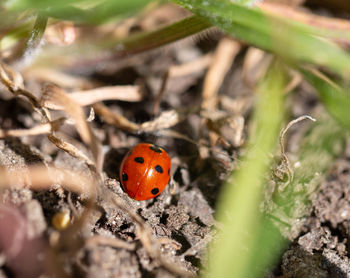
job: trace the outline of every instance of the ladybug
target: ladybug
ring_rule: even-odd
[[[136,200],[147,200],[156,197],[164,190],[170,179],[171,159],[165,150],[160,147],[153,144],[145,143],[140,143],[127,153],[121,164],[120,171],[120,178],[123,189],[130,197]]]

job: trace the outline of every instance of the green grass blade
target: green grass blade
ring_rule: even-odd
[[[251,8],[234,3],[228,0],[217,1],[213,0],[207,0],[205,7],[202,0],[175,0],[173,1],[185,7],[195,14],[206,19],[210,23],[217,26],[238,39],[242,40],[257,47],[277,54],[289,62],[294,63],[311,63],[327,67],[342,75],[347,76],[350,72],[350,55],[336,45],[315,36],[311,28],[302,24],[294,24],[288,20],[277,16],[268,15],[256,8]]]
[[[149,0],[136,0],[130,1],[120,0],[116,1],[112,0],[108,0],[98,5],[88,9],[84,9],[76,7],[70,5],[44,12],[45,16],[50,16],[58,19],[71,20],[75,21],[77,23],[100,24],[116,18],[124,17],[133,13],[139,10],[151,1]]]
[[[223,229],[215,243],[211,246],[209,256],[209,271],[203,276],[208,277],[244,277],[245,270],[251,267],[249,263],[251,256],[250,250],[253,248],[254,240],[256,236],[255,231],[259,231],[260,216],[258,207],[261,200],[261,196],[264,176],[269,167],[270,158],[269,154],[275,150],[277,140],[283,115],[283,89],[286,83],[286,78],[284,70],[280,64],[275,63],[270,69],[265,79],[260,85],[258,91],[258,102],[254,118],[256,129],[250,141],[250,148],[242,165],[240,171],[234,173],[226,184],[218,202],[217,215],[218,221],[223,223]]]
[[[58,0],[60,1],[52,0],[8,0],[3,2],[5,2],[5,7],[9,10],[15,10],[20,11],[18,10],[37,9],[47,9],[61,7],[78,3],[83,1],[85,0],[76,1],[78,0]]]
[[[153,31],[139,34],[129,37],[122,41],[119,41],[118,48],[122,49],[119,54],[121,55],[135,53],[155,48],[178,40],[183,38],[197,33],[208,28],[212,26],[206,22],[206,21],[196,16],[191,16],[186,18],[165,27],[158,30]]]
[[[21,11],[32,10],[34,13],[38,13],[45,16],[63,20],[71,20],[77,23],[99,24],[119,17],[129,15],[139,10],[152,1],[150,0],[104,0],[95,1],[87,0],[61,0],[57,1],[53,0],[15,0],[7,2],[6,6],[9,11]]]
[[[325,76],[318,72],[313,71],[309,70],[301,70],[304,77],[317,91],[323,103],[330,114],[341,124],[348,129],[350,129],[350,116],[349,112],[350,106],[350,93],[345,90],[340,86]]]
[[[204,19],[195,16],[188,17],[154,31],[144,32],[127,37],[123,40],[106,38],[105,40],[82,42],[78,42],[73,45],[63,48],[54,46],[50,48],[46,48],[43,54],[38,61],[40,63],[58,63],[55,59],[59,56],[61,61],[66,56],[71,56],[71,53],[75,53],[75,58],[79,59],[83,56],[88,54],[91,58],[91,53],[95,53],[103,50],[105,51],[112,50],[111,54],[115,57],[121,57],[156,48],[181,39],[190,35],[192,35],[211,27]],[[116,48],[119,51],[115,51]]]

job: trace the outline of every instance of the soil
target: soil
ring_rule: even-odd
[[[160,134],[134,134],[107,124],[97,116],[92,125],[103,146],[104,160],[103,169],[104,185],[103,189],[107,195],[113,194],[126,202],[130,210],[140,216],[150,228],[151,234],[159,244],[161,255],[177,269],[182,269],[197,275],[205,263],[205,250],[215,236],[215,211],[221,186],[244,152],[244,145],[236,146],[232,140],[232,127],[223,124],[219,135],[224,139],[211,147],[208,125],[203,125],[201,115],[194,112],[172,129],[209,147],[199,147],[191,142],[175,137],[164,137]],[[303,219],[303,226],[299,234],[295,235],[268,277],[350,277],[349,251],[350,217],[350,139],[347,148],[332,167],[313,201],[310,215]],[[158,260],[152,257],[137,233],[138,226],[129,214],[101,195],[93,212],[74,240],[68,241],[53,252],[56,256],[51,260],[62,265],[50,268],[58,277],[178,277],[177,273],[166,267]],[[15,216],[8,215],[15,223],[7,222],[8,230],[4,229],[4,222],[0,222],[0,244],[5,250],[0,256],[0,277],[36,277],[45,271],[37,258],[28,259],[38,254],[59,239],[60,233],[51,221],[59,212],[68,212],[72,216],[74,208],[80,215],[87,203],[83,196],[65,191],[57,184],[48,190],[38,191],[11,188],[2,190],[2,203],[9,207]],[[222,35],[216,34],[209,40],[187,40],[178,45],[138,56],[138,62],[125,62],[123,66],[107,63],[102,67],[96,67],[83,71],[78,67],[69,74],[83,76],[103,85],[143,83],[145,96],[141,102],[133,103],[118,101],[109,101],[105,104],[114,111],[118,111],[132,121],[139,123],[152,119],[152,108],[165,72],[171,65],[188,62],[214,50]],[[163,193],[155,199],[139,202],[131,199],[121,190],[118,174],[121,161],[129,148],[142,141],[152,142],[164,147],[172,158],[171,181]],[[33,165],[48,165],[71,170],[77,173],[85,173],[90,170],[84,163],[52,145],[44,134],[30,137],[0,139],[0,165],[10,172],[20,169],[24,170]],[[161,103],[161,110],[191,108],[200,104],[205,70],[184,76],[170,79]],[[230,100],[244,99],[245,108],[240,111],[245,123],[242,139],[244,143],[250,116],[251,101],[255,93],[241,78],[246,50],[242,50],[236,59],[225,79],[220,90],[220,96]],[[0,93],[0,128],[5,129],[29,128],[37,123],[36,113],[24,99],[13,97],[3,87]],[[306,84],[300,84],[291,97],[291,119],[303,114],[312,114],[321,107],[315,95]],[[9,238],[20,222],[25,226],[21,248],[22,254],[11,255],[2,241]],[[116,246],[116,243],[87,245],[80,241],[94,235],[115,239],[129,244]],[[72,142],[85,152],[89,153],[72,126],[65,125],[60,132],[71,138]],[[293,154],[293,139],[303,135],[303,129],[295,129],[290,137],[289,150]],[[29,90],[40,86],[36,80],[25,80]],[[220,105],[220,110],[229,113],[228,105]],[[0,212],[6,216],[5,209],[0,205]],[[32,272],[20,272],[24,269],[32,269]],[[27,259],[30,267],[23,265]],[[60,266],[66,276],[61,276]]]

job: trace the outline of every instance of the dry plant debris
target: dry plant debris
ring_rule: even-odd
[[[12,105],[25,109],[18,114],[4,115],[0,113],[0,169],[0,199],[6,206],[0,205],[0,215],[13,214],[14,228],[22,239],[15,247],[9,245],[4,252],[6,263],[0,255],[0,266],[6,265],[5,272],[0,267],[0,277],[9,277],[6,268],[21,277],[35,277],[46,271],[58,277],[194,277],[206,262],[205,253],[207,246],[216,236],[214,227],[221,229],[213,216],[220,187],[236,164],[244,149],[256,83],[265,73],[272,60],[270,55],[254,48],[249,48],[219,33],[210,35],[215,43],[208,47],[200,40],[188,40],[160,51],[120,60],[118,55],[78,61],[62,59],[63,68],[34,66],[18,71],[3,62],[0,66],[0,81],[11,94],[12,99],[0,93],[0,108]],[[320,197],[313,200],[313,215],[305,220],[302,234],[295,235],[293,244],[283,257],[281,266],[272,277],[305,277],[315,272],[315,277],[342,277],[340,273],[349,273],[347,239],[350,231],[349,194],[346,186],[349,180],[349,150],[337,164],[322,188]],[[170,150],[173,157],[172,182],[158,198],[145,202],[132,201],[121,191],[117,175],[118,167],[127,148],[142,140],[155,141]],[[166,4],[151,16],[142,15],[126,20],[122,24],[91,28],[91,34],[69,22],[51,26],[44,35],[48,44],[61,45],[72,44],[84,35],[127,37],[134,29],[149,30],[173,18],[180,18],[188,13]],[[296,9],[301,1],[293,1],[293,8],[270,2],[259,3],[262,9],[317,26],[334,26],[334,30],[348,28],[348,21],[327,19]],[[291,73],[291,80],[285,92],[297,91],[299,99],[291,112],[295,118],[307,113],[312,115],[318,111],[318,104],[298,75]],[[34,274],[16,273],[16,266],[29,258],[12,256],[12,248],[25,250],[29,247],[36,252],[47,251],[47,269],[33,267]],[[283,144],[285,133],[296,121],[292,121],[281,133],[282,174],[293,175],[286,153],[292,146]],[[0,228],[0,243],[7,238]],[[291,131],[292,136],[303,132]],[[35,260],[31,265],[40,266]]]
[[[85,210],[79,213],[78,217],[68,229],[66,224],[62,225],[62,219],[58,217],[61,213],[56,213],[53,219],[56,228],[62,230],[60,235],[53,233],[51,243],[51,261],[52,271],[61,276],[66,276],[63,269],[58,266],[61,261],[59,250],[72,241],[75,234],[84,226],[86,221],[95,214],[95,201],[99,198],[107,200],[126,213],[134,222],[137,228],[135,232],[138,238],[149,255],[153,260],[158,261],[159,267],[163,267],[172,273],[185,277],[192,276],[191,272],[176,267],[161,255],[159,245],[154,239],[146,223],[135,213],[130,210],[130,206],[116,196],[111,196],[101,190],[101,177],[102,159],[99,143],[86,119],[81,106],[107,99],[118,99],[118,97],[109,95],[96,100],[96,91],[87,92],[86,98],[79,103],[71,96],[55,85],[46,85],[40,101],[31,93],[23,88],[22,84],[17,85],[21,79],[19,74],[8,66],[2,66],[1,79],[8,90],[16,95],[23,95],[29,100],[35,110],[39,111],[43,121],[49,122],[38,127],[25,130],[14,130],[2,131],[2,137],[30,135],[47,134],[50,141],[69,154],[85,163],[91,171],[89,175],[80,175],[67,170],[37,166],[31,166],[25,170],[15,170],[9,173],[6,169],[1,169],[1,188],[17,189],[28,188],[35,190],[50,189],[52,184],[61,184],[65,190],[87,197],[87,205]],[[54,121],[49,121],[52,117],[48,108],[62,109],[72,119],[83,142],[90,148],[92,155],[92,160],[76,147],[54,135],[67,118],[60,118]],[[122,248],[128,250],[135,250],[133,246],[121,240],[99,236],[87,238],[86,248],[91,248],[96,244]],[[166,113],[156,121],[139,126],[146,130],[153,130],[163,123],[175,117],[175,123],[170,123],[170,127],[178,122],[175,112]],[[140,96],[136,88],[131,86],[125,89],[135,94],[126,98],[135,101]],[[68,253],[71,255],[75,254],[86,244],[82,242],[72,246]],[[115,88],[107,88],[107,91],[113,90],[115,93]]]

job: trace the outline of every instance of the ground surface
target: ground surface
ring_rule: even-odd
[[[242,48],[224,80],[218,100],[217,116],[225,124],[219,125],[220,121],[195,112],[186,114],[185,119],[173,127],[177,135],[152,134],[134,134],[107,124],[97,116],[92,125],[103,147],[104,158],[103,163],[104,193],[96,201],[96,206],[85,224],[76,237],[71,237],[58,249],[53,248],[51,261],[60,264],[61,271],[51,265],[50,270],[63,277],[62,270],[72,277],[174,277],[178,274],[174,269],[182,269],[195,274],[205,263],[204,253],[208,244],[215,236],[215,224],[214,215],[219,191],[224,180],[237,163],[243,151],[254,91],[242,80],[242,67],[247,49]],[[271,277],[350,277],[349,251],[350,223],[350,143],[328,173],[312,203],[310,215],[302,220],[302,230],[295,235],[274,269],[266,276]],[[222,35],[213,33],[212,38],[199,41],[187,40],[178,45],[132,58],[121,64],[106,63],[102,69],[91,68],[85,72],[78,68],[69,74],[90,78],[101,85],[142,83],[144,89],[145,99],[136,103],[110,101],[105,104],[138,124],[153,118],[152,109],[166,70],[172,65],[188,63],[214,51]],[[33,191],[29,189],[6,189],[1,193],[3,202],[18,212],[18,222],[25,223],[28,245],[25,241],[22,247],[28,255],[0,256],[0,277],[34,277],[43,271],[36,260],[30,261],[33,272],[20,272],[31,253],[38,252],[57,242],[58,233],[52,223],[53,217],[60,212],[80,215],[87,200],[77,194],[71,194],[56,184],[51,190]],[[142,141],[153,142],[164,147],[172,158],[171,183],[161,195],[153,200],[138,202],[129,198],[121,189],[118,174],[121,161],[129,148]],[[89,171],[85,164],[56,147],[43,135],[29,137],[0,139],[0,164],[9,172],[35,165],[51,165],[83,174]],[[206,72],[204,67],[183,76],[170,78],[161,103],[161,111],[172,109],[191,109],[201,104],[203,84]],[[4,129],[29,128],[37,122],[36,113],[24,99],[12,97],[4,88],[0,92],[0,127]],[[131,212],[137,213],[150,228],[151,233],[160,248],[161,255],[173,268],[158,259],[157,255],[152,256],[137,232],[135,221],[126,211],[117,207],[104,196],[113,194],[126,202]],[[300,84],[289,98],[293,101],[290,108],[291,119],[304,114],[312,115],[321,107],[315,95],[306,84]],[[236,127],[222,120],[233,110],[237,113],[232,119],[245,119],[241,141],[234,139]],[[66,124],[60,132],[72,138],[72,142],[84,151],[88,152],[81,142],[74,127]],[[123,240],[118,242],[88,243],[84,240],[94,235]],[[39,95],[40,82],[36,80],[24,80],[29,89]],[[297,129],[292,132],[291,141],[304,133]],[[201,144],[197,145],[178,137],[179,133]],[[5,241],[8,231],[2,232],[0,226],[0,242]],[[293,142],[289,142],[291,154],[297,148]],[[213,140],[213,129],[222,140]]]

